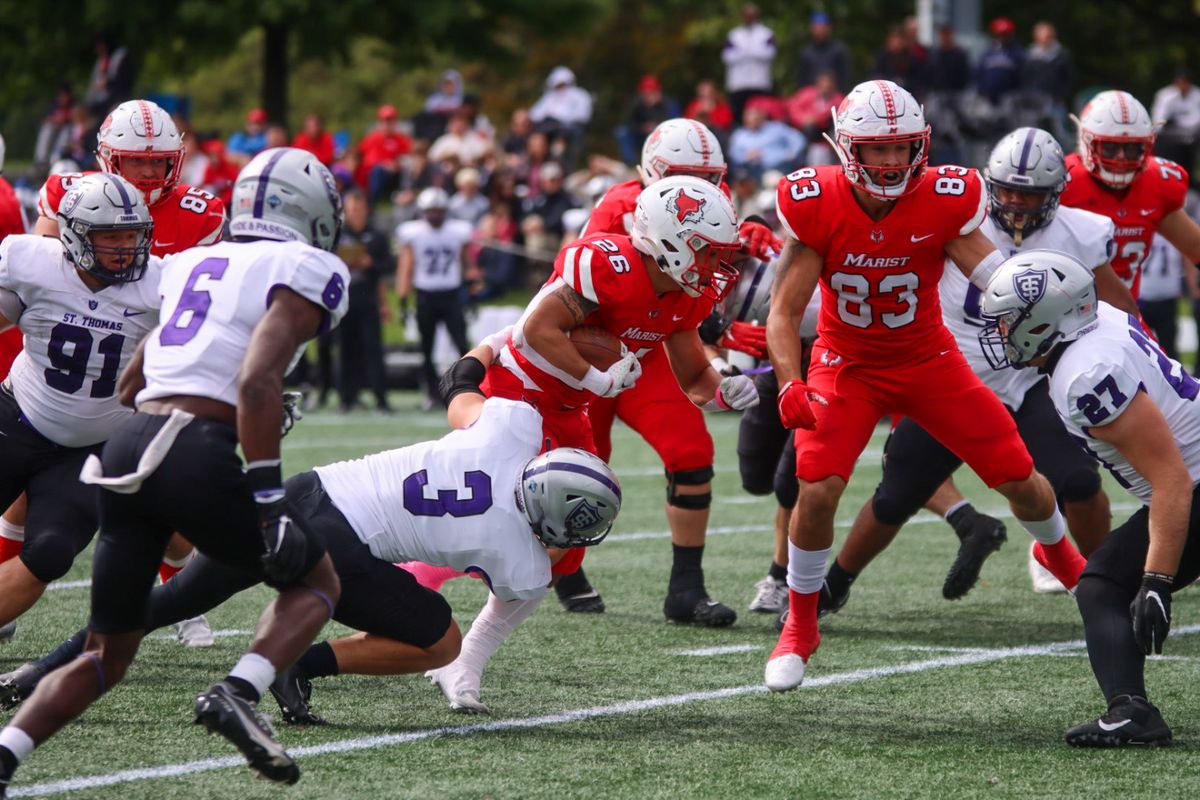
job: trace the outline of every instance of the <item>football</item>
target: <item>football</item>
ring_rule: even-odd
[[[606,370],[622,356],[622,347],[619,337],[600,327],[584,325],[573,329],[569,333],[569,338],[583,358],[590,364],[600,370]]]

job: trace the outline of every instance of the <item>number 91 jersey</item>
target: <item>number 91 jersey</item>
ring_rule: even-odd
[[[32,427],[48,439],[63,447],[86,447],[104,441],[131,412],[116,396],[117,379],[142,339],[158,320],[159,295],[158,286],[163,261],[152,256],[141,280],[115,284],[93,293],[82,281],[74,265],[66,260],[61,242],[57,238],[17,234],[0,242],[0,287],[17,294],[24,308],[16,321],[24,336],[24,349],[17,357],[10,372],[13,394]]]
[[[148,336],[144,358],[145,388],[137,395],[137,402],[175,395],[207,397],[236,406],[242,362],[254,330],[269,308],[272,293],[279,288],[289,288],[326,312],[321,332],[334,328],[346,312],[348,272],[343,262],[333,255],[302,242],[257,241],[223,242],[207,247],[193,248],[168,259],[163,270],[161,324]]]
[[[945,264],[945,244],[978,228],[986,212],[986,196],[976,170],[953,166],[932,167],[910,193],[896,200],[888,215],[876,222],[861,209],[839,165],[798,169],[780,181],[777,196],[778,215],[787,234],[821,255],[824,263],[820,278],[821,302],[817,336],[830,351],[851,361],[876,366],[924,360],[957,346],[942,322],[938,286]]]

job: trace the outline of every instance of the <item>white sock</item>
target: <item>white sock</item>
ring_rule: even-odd
[[[15,524],[0,516],[0,537],[16,541],[24,541],[25,535],[25,526]]]
[[[269,687],[276,677],[276,669],[272,663],[264,657],[255,653],[246,653],[241,658],[230,672],[229,676],[241,679],[253,686],[260,696],[265,695]]]
[[[1065,519],[1056,506],[1053,514],[1049,519],[1038,521],[1018,520],[1021,526],[1037,541],[1046,546],[1051,546],[1056,544],[1065,537],[1066,527]]]
[[[809,594],[819,591],[824,581],[827,562],[831,552],[831,548],[811,551],[801,549],[789,540],[788,545],[789,558],[788,567],[788,587],[801,594]]]
[[[11,752],[19,763],[26,759],[35,747],[35,742],[22,730],[9,724],[0,733],[0,747],[5,747]]]
[[[453,665],[471,672],[480,678],[489,659],[511,634],[540,604],[541,598],[531,600],[505,601],[489,593],[488,600],[463,640],[460,653]]]
[[[947,521],[949,521],[949,517],[955,512],[961,508],[970,505],[970,501],[964,498],[964,499],[957,502],[947,509],[943,517]]]
[[[173,559],[164,555],[162,563],[167,565],[173,568],[180,569],[187,565],[194,556],[196,551],[194,549],[178,559]]]

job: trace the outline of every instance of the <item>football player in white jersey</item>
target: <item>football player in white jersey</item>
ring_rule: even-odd
[[[845,604],[852,581],[924,504],[947,519],[961,540],[959,552],[944,581],[943,596],[958,600],[974,586],[986,557],[1006,540],[1003,522],[974,510],[948,479],[963,462],[908,417],[898,422],[885,447],[883,479],[859,514],[827,577],[820,610],[833,613]],[[1050,133],[1036,128],[1019,128],[1004,136],[992,151],[983,177],[989,193],[989,212],[980,229],[1005,257],[1038,247],[1071,253],[1093,270],[1102,299],[1130,313],[1138,313],[1132,297],[1111,267],[1113,223],[1105,217],[1057,203],[1066,181],[1062,150]],[[993,370],[978,346],[980,292],[958,270],[946,269],[938,286],[944,321],[973,370],[1010,410],[1038,471],[1046,475],[1054,489],[1072,536],[1084,556],[1093,551],[1108,532],[1109,506],[1095,463],[1073,445],[1051,406],[1044,377],[1032,371]],[[1046,571],[1042,590],[1066,590]]]
[[[582,451],[561,448],[538,455],[543,419],[526,403],[463,393],[452,402],[455,430],[440,439],[325,466],[287,480],[287,501],[325,543],[343,588],[331,618],[361,632],[312,646],[290,669],[280,672],[271,688],[288,724],[321,724],[324,720],[308,709],[312,678],[342,674],[407,674],[445,667],[458,657],[463,638],[444,598],[395,564],[415,560],[477,575],[491,588],[488,604],[471,628],[468,658],[486,646],[488,656],[535,607],[551,583],[551,562],[565,554],[564,548],[596,544],[606,536],[620,507],[620,483],[602,459]],[[153,589],[148,609],[148,630],[209,610],[260,580],[258,576],[200,554],[171,581]],[[10,709],[30,694],[45,674],[78,656],[87,633],[82,630],[49,655],[0,678],[0,705]],[[477,676],[473,687],[450,697],[461,708],[480,711]]]
[[[416,317],[423,355],[422,373],[426,398],[422,406],[429,408],[442,405],[437,390],[438,376],[433,360],[434,339],[439,322],[444,324],[453,343],[461,356],[469,350],[463,306],[462,283],[470,264],[466,249],[473,235],[473,227],[466,221],[446,218],[450,197],[440,187],[428,187],[417,196],[417,207],[423,218],[403,223],[396,229],[400,250],[397,267],[396,290],[401,303],[405,303],[411,292],[416,291]]]
[[[331,254],[341,226],[341,202],[330,173],[312,154],[291,147],[260,152],[241,172],[233,190],[232,240],[179,253],[161,276],[162,322],[146,338],[117,387],[124,401],[136,400],[137,412],[118,425],[99,458],[89,458],[79,476],[85,483],[100,485],[100,533],[94,557],[92,606],[86,650],[77,659],[48,676],[0,735],[0,785],[6,785],[19,762],[122,678],[144,634],[147,603],[168,538],[177,530],[208,556],[263,576],[280,594],[264,613],[250,648],[224,679],[196,697],[196,722],[232,741],[261,776],[284,784],[297,782],[300,769],[276,741],[254,706],[277,675],[306,649],[332,613],[340,591],[339,580],[319,538],[308,533],[285,499],[280,458],[282,377],[301,347],[322,330],[335,326],[345,312],[348,274],[342,261]]]
[[[1136,318],[1097,300],[1089,270],[1069,255],[1047,251],[1031,251],[1011,258],[993,274],[981,299],[982,316],[990,322],[978,336],[993,366],[1035,367],[1049,376],[1049,395],[1069,434],[1144,506],[1114,529],[1090,558],[1074,592],[1084,623],[1089,660],[1109,708],[1099,719],[1070,728],[1064,738],[1073,746],[1169,745],[1173,735],[1158,710],[1147,699],[1144,676],[1145,655],[1161,653],[1171,624],[1171,595],[1193,582],[1200,573],[1200,434],[1200,383],[1145,334]]]
[[[117,396],[118,373],[132,358],[139,342],[158,321],[160,260],[149,255],[153,224],[142,194],[118,175],[96,173],[79,180],[63,199],[58,213],[59,237],[14,235],[0,243],[0,328],[16,324],[24,334],[25,346],[0,388],[0,429],[5,441],[4,459],[0,460],[0,506],[5,508],[25,490],[30,498],[28,531],[19,556],[0,565],[0,624],[10,622],[34,604],[50,582],[64,575],[97,528],[96,490],[77,481],[85,458],[98,448],[130,413]]]

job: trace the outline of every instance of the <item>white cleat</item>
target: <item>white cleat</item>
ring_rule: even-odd
[[[768,575],[755,584],[756,594],[749,606],[749,611],[778,614],[788,606],[788,589],[786,581],[778,581]]]
[[[442,693],[449,702],[451,710],[461,713],[488,715],[491,710],[480,701],[480,691],[478,679],[472,680],[472,676],[450,666],[428,671],[424,674]]]
[[[1037,561],[1034,555],[1034,545],[1032,542],[1028,554],[1028,568],[1034,593],[1066,593],[1067,589],[1054,575]]]
[[[806,667],[806,663],[802,657],[793,653],[769,659],[765,669],[764,678],[767,688],[776,692],[784,692],[798,687],[802,684]]]
[[[178,641],[185,647],[194,648],[212,647],[215,643],[215,637],[207,619],[202,615],[183,621],[176,624]]]

